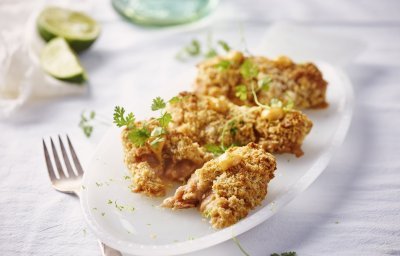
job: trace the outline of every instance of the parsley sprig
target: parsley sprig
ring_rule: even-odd
[[[220,142],[220,144],[207,144],[204,146],[207,152],[213,153],[214,155],[218,156],[222,154],[228,149],[234,146],[238,146],[238,144],[237,143],[233,143],[230,145],[225,145],[225,144],[224,140],[227,133],[229,132],[231,136],[235,136],[238,132],[238,128],[237,124],[238,116],[227,121],[224,126],[222,130],[221,134],[219,138]],[[244,121],[240,121],[239,123],[243,122]]]
[[[270,85],[273,79],[269,76],[266,76],[261,79],[257,81],[257,77],[259,73],[259,70],[257,66],[252,60],[248,58],[243,63],[240,68],[240,72],[243,78],[250,80],[251,93],[252,93],[254,101],[258,106],[269,109],[269,108],[274,107],[283,108],[284,111],[288,111],[292,109],[294,105],[293,101],[291,99],[287,100],[285,107],[280,100],[276,99],[272,99],[269,105],[261,104],[258,99],[257,92],[261,90],[263,91],[267,91],[270,89]],[[235,96],[243,101],[247,100],[247,86],[243,85],[239,85],[235,87]]]
[[[157,98],[153,99],[153,104],[152,102],[151,109],[152,111],[156,111],[162,109],[164,109],[166,106],[166,104],[164,100],[160,97],[155,97]]]
[[[92,122],[94,119],[96,115],[94,111],[91,111],[89,115],[85,115],[85,112],[82,112],[81,115],[81,119],[79,123],[79,126],[83,131],[86,137],[90,137],[93,131],[93,127]]]
[[[247,87],[244,85],[239,85],[235,87],[235,96],[241,100],[242,101],[248,100],[247,99]]]
[[[114,110],[113,119],[114,119],[114,123],[119,127],[127,126],[127,127],[132,125],[135,121],[135,117],[133,113],[128,113],[125,117],[125,109],[123,108],[124,107],[116,106]]]
[[[243,63],[240,68],[240,70],[239,70],[242,76],[246,79],[250,79],[257,78],[259,71],[257,66],[251,59],[247,58]]]
[[[135,115],[131,112],[127,114],[123,107],[117,106],[115,107],[113,116],[114,118],[114,123],[119,127],[126,126],[129,130],[128,138],[136,147],[140,147],[148,143],[153,147],[157,147],[161,142],[165,141],[165,136],[168,132],[168,126],[171,121],[172,123],[172,115],[165,110],[167,104],[161,97],[157,97],[152,101],[151,110],[154,111],[160,111],[160,116],[142,124],[136,123],[135,125]],[[177,96],[172,98],[169,102],[170,104],[174,104],[182,100]],[[158,124],[151,130],[149,129],[149,125],[157,120]]]
[[[108,120],[95,112],[93,110],[89,112],[83,111],[81,112],[79,126],[80,127],[87,138],[90,138],[94,130],[95,125],[97,124],[101,124],[109,126],[110,124],[109,120]]]
[[[220,54],[219,49],[221,49],[225,52],[230,52],[231,48],[228,43],[222,40],[218,40],[217,42],[217,46],[214,46],[214,45],[211,33],[210,32],[207,36],[207,44],[204,51],[199,40],[197,39],[192,39],[190,43],[186,45],[177,53],[176,58],[179,60],[184,61],[189,59],[190,58],[195,58],[201,56],[205,57],[206,58],[211,58],[216,56]]]

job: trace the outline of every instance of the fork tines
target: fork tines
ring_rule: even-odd
[[[83,174],[83,169],[81,165],[68,135],[66,135],[70,155],[69,156],[60,135],[58,135],[60,149],[64,162],[65,169],[60,160],[59,154],[54,143],[52,138],[50,136],[50,141],[51,149],[53,157],[53,162],[52,160],[47,147],[44,138],[43,141],[43,145],[45,158],[49,176],[51,180],[57,179],[57,175],[53,164],[54,162],[58,175],[59,179],[64,179],[68,178],[81,177]],[[73,162],[75,167],[75,172],[71,165],[70,158]]]

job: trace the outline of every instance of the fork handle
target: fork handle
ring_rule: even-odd
[[[98,242],[101,248],[102,256],[122,256],[121,252],[118,251],[106,245],[99,240],[98,241]]]

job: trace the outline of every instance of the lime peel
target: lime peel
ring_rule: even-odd
[[[45,41],[49,41],[56,37],[63,37],[73,49],[78,52],[88,49],[93,44],[100,34],[100,27],[96,21],[82,12],[73,11],[68,9],[57,7],[46,7],[40,14],[37,20],[37,24],[38,32]]]
[[[41,53],[40,60],[42,67],[48,74],[57,79],[69,82],[82,83],[87,80],[87,76],[84,69],[80,63],[78,58],[68,44],[64,38],[58,37],[49,41],[49,42],[43,49]]]

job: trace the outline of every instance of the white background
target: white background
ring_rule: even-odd
[[[278,21],[285,21],[306,26],[334,35],[355,37],[366,43],[366,50],[345,68],[355,86],[356,101],[353,121],[346,140],[334,157],[326,170],[311,187],[276,215],[261,225],[238,237],[243,247],[253,256],[264,256],[275,252],[294,251],[301,255],[400,255],[400,55],[400,1],[393,0],[335,1],[255,1],[223,1],[213,15],[197,26],[203,26],[226,19],[253,20],[265,24],[266,28]],[[77,199],[54,191],[49,184],[42,153],[41,138],[60,133],[70,134],[83,163],[87,163],[93,150],[108,127],[97,127],[92,138],[88,141],[77,127],[82,109],[93,109],[108,116],[119,99],[124,98],[111,68],[105,64],[114,47],[133,45],[177,31],[182,28],[155,30],[139,28],[122,21],[112,10],[108,3],[100,2],[93,8],[93,14],[104,27],[102,36],[93,48],[82,56],[82,60],[92,79],[89,92],[83,95],[29,103],[8,119],[0,122],[0,255],[99,255],[99,250],[94,236],[86,229]],[[242,255],[232,240],[194,255]],[[22,19],[28,16],[30,8],[22,8],[11,15]],[[9,7],[12,1],[0,0],[0,9]],[[191,30],[190,25],[181,30]],[[125,67],[113,67],[120,70]],[[160,48],[163,42],[158,42]]]

